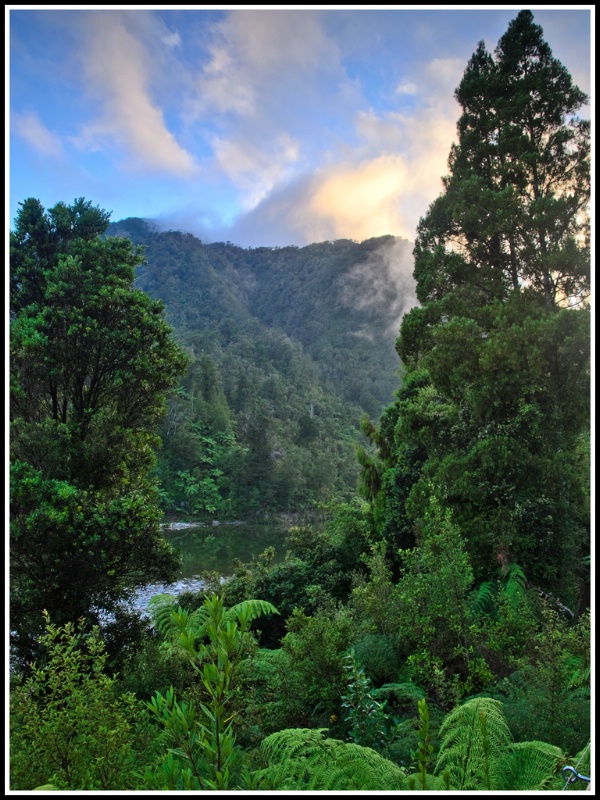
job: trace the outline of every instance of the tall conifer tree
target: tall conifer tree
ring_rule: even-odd
[[[451,509],[466,539],[478,576],[484,577],[497,568],[497,559],[511,558],[521,564],[530,579],[585,605],[585,554],[589,545],[589,491],[585,452],[589,433],[589,123],[573,115],[588,99],[553,55],[530,11],[522,11],[510,24],[492,57],[480,42],[454,95],[464,111],[458,123],[458,142],[452,148],[443,192],[420,221],[414,253],[419,306],[404,317],[396,347],[407,371],[396,403],[384,415],[378,436],[387,435],[377,482],[370,471],[370,485],[384,487],[371,493],[376,516],[392,535],[391,508],[398,519],[398,528],[405,531],[408,518],[417,524],[428,508],[430,481]],[[417,464],[410,456],[420,452]]]

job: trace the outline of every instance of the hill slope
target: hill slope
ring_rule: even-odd
[[[300,509],[317,501],[343,497],[354,488],[358,471],[352,445],[361,438],[359,427],[361,415],[377,416],[391,400],[399,382],[397,371],[399,364],[394,345],[401,313],[414,304],[411,243],[389,236],[358,243],[346,239],[298,247],[244,249],[228,243],[204,244],[191,234],[157,231],[141,219],[129,219],[111,224],[108,235],[125,235],[146,248],[147,264],[139,269],[137,286],[165,303],[167,317],[193,361],[171,406],[163,430],[159,469],[166,511],[223,517],[255,511]]]

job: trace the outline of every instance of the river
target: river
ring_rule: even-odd
[[[204,585],[202,573],[216,573],[224,579],[233,573],[234,564],[236,560],[246,563],[272,545],[275,550],[275,562],[281,561],[285,554],[284,542],[287,530],[284,525],[260,525],[243,523],[200,525],[181,523],[172,523],[170,527],[163,527],[163,533],[166,540],[182,553],[182,562],[180,574],[175,582],[170,584],[149,584],[137,590],[133,602],[133,607],[144,615],[150,598],[159,593],[171,594],[176,596],[185,591],[199,591]]]

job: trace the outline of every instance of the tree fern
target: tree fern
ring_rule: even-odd
[[[550,788],[550,784],[559,771],[566,762],[566,757],[562,750],[554,745],[538,741],[511,743],[507,749],[498,759],[495,772],[495,789],[520,791],[543,790]]]
[[[154,628],[165,637],[170,636],[173,630],[173,622],[171,618],[171,613],[175,607],[176,603],[176,599],[173,595],[163,593],[157,594],[150,598],[147,608]]]
[[[241,630],[246,631],[251,622],[262,615],[273,614],[279,614],[278,610],[270,602],[260,599],[247,599],[231,607],[226,613],[227,618],[231,619],[236,618],[240,626]]]
[[[364,637],[356,642],[354,646],[356,659],[364,669],[369,678],[377,682],[381,682],[387,679],[394,680],[398,673],[399,667],[398,645],[397,637],[379,634],[372,634]]]
[[[511,735],[502,711],[502,704],[498,701],[485,697],[477,697],[451,711],[444,720],[439,732],[441,741],[435,773],[439,775],[448,770],[452,786],[460,790],[479,789],[490,790],[495,782],[495,772],[496,754],[503,751],[511,741]]]
[[[373,696],[377,699],[385,700],[392,706],[396,707],[401,706],[409,706],[411,708],[424,698],[424,690],[419,686],[410,682],[402,683],[387,683],[380,687],[373,690]]]
[[[591,667],[589,663],[585,665],[580,657],[576,657],[576,660],[573,666],[573,671],[568,681],[567,690],[571,699],[580,698],[585,698],[590,699],[590,689]]]
[[[394,791],[408,788],[405,774],[398,766],[382,757],[370,748],[323,737],[324,729],[286,729],[273,734],[262,741],[261,750],[268,763],[267,767],[255,773],[262,789],[325,791]]]

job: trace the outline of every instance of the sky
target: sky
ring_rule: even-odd
[[[452,96],[480,39],[491,53],[522,6],[443,7],[427,6],[244,6],[104,6],[44,7],[11,5],[6,10],[9,131],[7,135],[7,227],[12,227],[20,202],[33,196],[47,208],[82,196],[112,213],[112,221],[134,216],[155,220],[162,228],[190,231],[205,241],[230,241],[243,247],[299,245],[343,238],[360,241],[387,233],[414,241],[417,223],[440,192],[461,108]],[[553,51],[582,90],[591,95],[593,6],[528,6]]]

